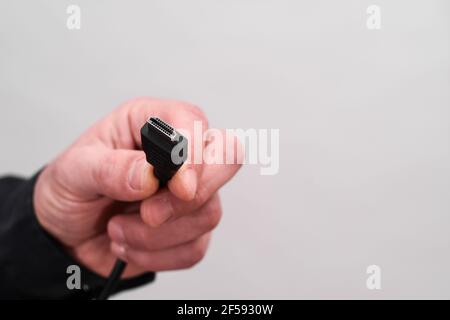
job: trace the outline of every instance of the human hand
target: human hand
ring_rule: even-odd
[[[164,189],[158,191],[158,181],[153,175],[153,168],[146,161],[144,152],[140,150],[140,128],[150,116],[159,117],[174,126],[189,131],[193,137],[193,121],[201,121],[204,131],[208,126],[206,117],[199,108],[182,102],[146,98],[138,98],[124,104],[84,133],[79,139],[44,169],[37,181],[34,193],[34,204],[36,215],[40,224],[66,247],[69,253],[81,263],[102,276],[108,275],[117,257],[129,263],[123,276],[128,277],[135,276],[147,271],[158,271],[188,268],[200,261],[206,252],[212,231],[218,223],[222,214],[218,190],[239,170],[239,158],[232,164],[184,164]],[[215,141],[203,143],[206,149],[215,147]],[[236,144],[232,144],[233,150],[223,150],[238,155]],[[193,142],[189,140],[189,152],[192,152]]]

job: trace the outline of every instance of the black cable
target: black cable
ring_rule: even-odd
[[[119,259],[117,259],[113,268],[103,289],[97,299],[98,300],[107,300],[109,296],[113,293],[117,286],[121,276],[125,270],[127,263]]]
[[[160,119],[151,117],[144,125],[141,130],[142,148],[146,155],[147,162],[154,166],[154,174],[159,181],[160,188],[164,187],[167,183],[181,166],[187,158],[187,148],[188,142],[186,138],[169,125]],[[104,287],[97,299],[98,300],[106,300],[115,290],[125,269],[127,264],[119,259],[117,259]]]

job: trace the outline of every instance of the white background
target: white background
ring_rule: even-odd
[[[219,0],[91,1],[12,0],[0,2],[0,173],[32,174],[70,144],[81,132],[124,100],[144,95],[187,100],[203,107],[213,126],[231,128],[280,128],[280,173],[274,176],[260,176],[258,166],[246,166],[223,191],[224,218],[213,239],[209,253],[201,264],[188,271],[161,273],[155,284],[121,294],[117,298],[163,299],[174,298],[450,298],[450,159],[449,155],[450,59],[450,2],[443,0],[349,1]],[[376,264],[382,267],[382,291],[369,291],[366,287],[366,266]],[[69,31],[66,26],[68,4],[78,4],[82,11],[81,31]],[[366,28],[366,7],[375,3],[381,7],[381,30],[371,31]]]

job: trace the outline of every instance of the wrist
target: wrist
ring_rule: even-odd
[[[50,209],[50,204],[55,203],[54,194],[49,183],[48,174],[49,166],[41,172],[37,178],[35,186],[34,185],[33,202],[34,212],[38,222],[42,228],[56,239],[60,240],[61,234],[57,227],[57,223],[55,223],[55,219],[51,217],[51,212],[54,211]],[[65,241],[59,241],[63,243]]]

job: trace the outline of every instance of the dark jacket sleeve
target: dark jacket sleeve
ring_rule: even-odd
[[[33,205],[33,191],[37,176],[28,180],[10,177],[0,179],[0,299],[91,299],[97,296],[107,280],[85,268],[84,268],[65,252],[61,245],[40,226],[35,215]],[[115,292],[136,287],[154,280],[154,273],[148,273],[142,276],[120,282]],[[80,266],[81,284],[81,289],[68,289],[67,282],[73,271],[67,268],[72,265]]]

